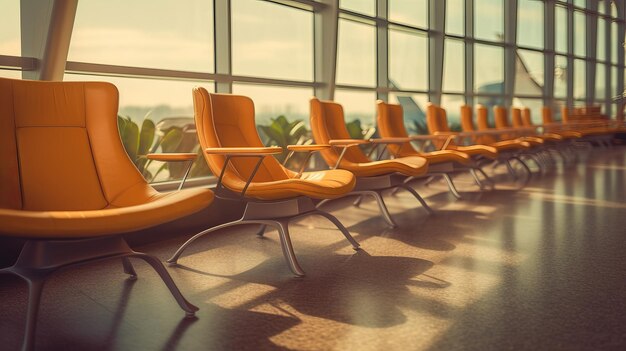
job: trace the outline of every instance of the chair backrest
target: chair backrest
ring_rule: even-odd
[[[493,107],[494,113],[494,117],[495,127],[498,128],[510,128],[510,124],[509,123],[507,114],[507,110],[504,106],[495,106]]]
[[[404,124],[404,115],[402,106],[397,104],[388,104],[381,100],[376,101],[377,107],[377,125],[380,136],[384,138],[393,137],[408,137],[408,134]],[[391,144],[387,146],[394,155],[416,154],[416,151],[409,142],[398,145],[399,144]]]
[[[527,127],[531,127],[534,125],[532,121],[530,108],[526,107],[525,107],[521,109],[522,118],[522,122],[523,126]]]
[[[345,124],[343,108],[340,104],[330,101],[321,101],[313,96],[310,101],[310,122],[314,139],[317,144],[328,144],[330,140],[337,139],[350,139],[351,137]],[[348,148],[341,162],[342,168],[352,163],[366,163],[371,161],[358,146]],[[340,152],[333,148],[321,150],[321,154],[328,165],[334,166],[340,156]]]
[[[561,119],[562,123],[567,123],[570,121],[569,114],[569,108],[568,110],[567,106],[562,106],[561,109]]]
[[[470,132],[475,131],[475,129],[473,119],[473,113],[471,106],[466,105],[462,105],[460,109],[461,117],[461,126],[463,131],[466,132]]]
[[[511,118],[512,126],[515,128],[519,128],[524,126],[524,122],[522,120],[522,110],[519,108],[512,108],[511,111]]]
[[[554,121],[552,113],[552,108],[548,106],[543,106],[542,109],[542,118],[543,124],[549,124],[554,123]]]
[[[127,156],[120,139],[117,125],[118,91],[114,85],[101,82],[48,82],[19,80],[0,78],[0,208],[40,211],[98,210],[110,207],[121,207],[142,203],[156,193],[147,183]]]
[[[476,123],[479,131],[489,130],[488,115],[488,108],[480,104],[476,106],[477,118]],[[477,142],[483,144],[488,144],[496,142],[496,139],[491,135],[480,135]]]
[[[212,94],[202,87],[195,87],[193,91],[194,114],[199,143],[202,148],[237,147],[264,147],[256,129],[254,103],[249,97],[227,94]],[[235,191],[241,190],[252,173],[258,161],[258,157],[235,157],[230,160],[228,167],[224,172],[223,185]],[[288,179],[290,173],[273,156],[266,156],[253,179],[254,182],[263,182]],[[205,158],[209,167],[214,174],[219,175],[225,166],[226,156],[204,153]]]

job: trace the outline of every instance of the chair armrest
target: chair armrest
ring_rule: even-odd
[[[165,162],[176,162],[191,161],[197,158],[197,153],[151,153],[146,155],[147,159]]]
[[[282,153],[283,149],[280,147],[212,147],[204,149],[207,154],[211,154],[229,156],[260,156],[276,154]]]
[[[358,145],[366,144],[370,143],[370,141],[362,139],[334,139],[329,141],[329,145],[334,146],[341,146],[348,147]]]
[[[408,142],[412,141],[411,140],[411,138],[407,137],[389,137],[387,138],[383,138],[369,139],[370,142],[376,144],[400,144]]]
[[[318,151],[330,148],[331,146],[328,144],[314,144],[310,145],[289,145],[287,146],[287,150],[297,152],[301,152]]]

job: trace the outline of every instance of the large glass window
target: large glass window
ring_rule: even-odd
[[[376,0],[340,0],[339,4],[341,8],[351,11],[365,14],[374,17],[376,14]]]
[[[598,63],[596,67],[595,98],[599,100],[603,100],[606,98],[607,88],[609,84],[606,79],[606,65],[604,64]]]
[[[446,114],[449,126],[452,131],[462,131],[460,113],[461,106],[465,104],[465,99],[463,95],[457,95],[443,94],[441,100],[441,106],[446,109]]]
[[[543,12],[544,3],[542,2],[531,0],[521,0],[517,3],[519,9],[517,23],[517,42],[519,46],[525,46],[542,49],[544,45],[544,10]]]
[[[376,28],[372,25],[365,24],[345,19],[340,19],[339,24],[338,49],[337,70],[337,83],[342,84],[372,86],[376,86]]]
[[[120,0],[101,1],[97,0],[81,0],[78,5],[68,58],[71,61],[192,71],[209,72],[214,71],[213,44],[213,8],[212,1],[200,0],[187,0],[184,7],[175,2],[143,0],[130,1]]]
[[[428,0],[389,0],[389,19],[392,21],[419,27],[428,28]]]
[[[475,54],[474,63],[474,89],[476,93],[503,94],[504,74],[503,62],[504,52],[503,47],[489,45],[476,44],[474,50]]]
[[[392,103],[401,105],[403,109],[404,119],[405,126],[409,134],[428,134],[425,114],[428,98],[426,94],[391,93],[389,95],[389,101]]]
[[[579,100],[584,100],[586,96],[586,61],[578,59],[574,60],[574,99]]]
[[[503,0],[474,0],[474,13],[475,17],[474,22],[474,36],[479,39],[494,41],[502,41],[504,36],[503,4]]]
[[[581,57],[586,57],[586,17],[584,13],[577,11],[574,14],[574,54]]]
[[[284,116],[290,121],[300,120],[309,126],[309,100],[313,94],[313,90],[310,88],[247,84],[233,84],[233,93],[246,96],[253,100],[255,107],[255,116],[256,124],[261,125],[270,125],[272,120],[280,116]]]
[[[0,55],[19,56],[21,55],[20,22],[20,1],[16,0],[4,0],[1,6],[2,10],[0,13]]]
[[[562,53],[566,53],[568,49],[568,45],[567,14],[567,9],[558,5],[555,9],[555,51]]]
[[[611,61],[614,65],[618,63],[618,50],[623,48],[622,47],[621,43],[619,43],[618,32],[618,26],[617,22],[611,22],[611,40],[613,44],[611,47]]]
[[[446,33],[456,35],[462,36],[465,32],[465,0],[447,0],[446,13]]]
[[[463,92],[465,89],[465,46],[464,41],[452,39],[445,39],[443,81],[442,89],[446,92]]]
[[[517,95],[523,95],[540,96],[543,94],[544,76],[544,55],[540,52],[517,49],[516,66],[516,75],[514,93]]]
[[[606,59],[606,21],[602,18],[598,18],[597,27],[598,40],[597,41],[597,49],[596,56],[598,60],[605,61]]]
[[[428,89],[428,41],[426,35],[393,30],[389,30],[389,73],[390,85],[396,89],[409,90],[424,90]]]
[[[343,106],[345,122],[349,123],[358,120],[362,129],[372,128],[376,126],[375,117],[375,110],[376,94],[372,91],[358,91],[354,90],[336,89],[334,102],[335,101]]]
[[[531,115],[531,120],[533,124],[543,124],[542,117],[542,113],[543,101],[542,99],[538,99],[522,97],[514,97],[513,100],[513,107],[525,107],[530,109]]]
[[[253,0],[238,0],[232,2],[232,68],[235,75],[268,77],[273,78],[313,81],[313,13],[291,7],[268,2]]]
[[[569,73],[568,65],[568,61],[566,57],[557,55],[555,58],[554,84],[554,96],[558,98],[567,98],[567,91],[568,71]]]
[[[14,70],[10,70],[0,69],[0,77],[7,78],[19,79],[23,76],[22,75],[21,71]]]

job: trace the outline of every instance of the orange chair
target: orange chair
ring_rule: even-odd
[[[432,213],[431,209],[416,191],[404,182],[408,177],[417,177],[426,175],[428,170],[428,162],[425,158],[418,156],[408,156],[387,160],[379,159],[373,162],[358,146],[370,143],[377,145],[385,145],[397,143],[398,139],[373,139],[369,141],[361,139],[351,139],[345,124],[343,109],[340,104],[329,101],[322,101],[313,97],[310,101],[310,109],[311,126],[314,138],[317,143],[328,144],[334,147],[322,150],[321,155],[330,167],[348,170],[356,175],[356,185],[354,190],[351,194],[374,196],[387,224],[395,228],[396,224],[392,219],[382,197],[383,191],[401,188],[410,192],[428,212]],[[359,200],[354,204],[358,204]]]
[[[498,136],[502,134],[503,131],[491,129],[488,123],[487,108],[481,105],[477,105],[477,122],[478,128],[474,127],[472,108],[464,104],[461,108],[461,119],[464,136],[468,136],[470,142],[488,145],[495,148],[498,152],[498,159],[496,165],[500,163],[505,163],[509,172],[514,179],[518,178],[512,166],[511,161],[515,160],[523,167],[528,176],[531,172],[526,163],[521,160],[522,153],[530,149],[531,145],[526,142],[518,140],[498,140]]]
[[[483,175],[486,180],[490,182],[491,180],[482,170],[478,165],[478,161],[468,153],[459,150],[452,140],[449,141],[446,149],[429,152],[421,152],[415,149],[410,142],[416,140],[428,141],[440,139],[438,136],[431,136],[421,135],[409,136],[404,125],[404,113],[401,105],[385,103],[383,100],[377,100],[377,123],[380,134],[383,138],[400,138],[399,142],[388,146],[389,151],[396,157],[419,156],[426,158],[429,163],[428,175],[440,175],[445,179],[452,194],[457,198],[461,198],[451,178],[450,174],[460,172],[469,172],[473,177],[479,187],[483,190],[484,186],[478,176],[477,172]],[[488,152],[477,155],[491,157],[493,153]]]
[[[174,264],[186,248],[197,239],[209,233],[226,227],[243,224],[262,224],[258,235],[263,235],[266,225],[274,226],[278,229],[284,256],[292,272],[298,276],[303,276],[304,272],[298,263],[289,237],[288,224],[292,219],[310,215],[320,215],[332,221],[356,250],[359,245],[337,218],[326,212],[317,210],[311,199],[332,199],[346,195],[354,188],[355,179],[352,173],[344,170],[332,170],[309,172],[294,172],[284,167],[271,155],[280,153],[284,150],[279,147],[265,147],[259,137],[256,129],[254,107],[252,100],[247,97],[227,94],[209,94],[206,89],[199,87],[193,90],[194,111],[196,127],[199,142],[204,151],[206,161],[213,174],[219,174],[218,183],[215,191],[218,198],[226,200],[244,201],[246,205],[244,213],[241,219],[211,228],[197,234],[184,243],[167,262]],[[287,147],[290,151],[311,153],[328,149],[330,145],[292,145]]]
[[[34,349],[36,323],[41,294],[46,279],[57,270],[90,262],[117,258],[123,263],[124,271],[135,279],[136,274],[128,257],[144,260],[155,269],[167,286],[182,309],[190,316],[198,309],[185,300],[167,271],[156,257],[131,250],[121,234],[151,227],[186,216],[206,208],[213,201],[213,193],[207,189],[192,189],[169,193],[157,193],[144,179],[126,155],[119,137],[117,125],[118,92],[114,85],[106,83],[24,81],[0,78],[0,235],[26,239],[26,243],[14,265],[0,272],[19,276],[27,282],[29,289],[27,314],[23,349]]]

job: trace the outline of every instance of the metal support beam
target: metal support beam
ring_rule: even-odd
[[[321,99],[330,100],[334,99],[337,56],[338,20],[339,13],[337,0],[321,0],[325,7],[315,14],[314,23],[314,75],[316,83],[321,83],[321,85],[315,88],[315,96]]]
[[[596,71],[597,66],[595,60],[597,55],[598,21],[598,16],[586,16],[586,43],[587,41],[586,50],[586,57],[592,59],[586,61],[586,104],[591,105],[595,101],[596,93],[595,89]],[[587,9],[597,12],[598,10],[598,1],[590,1],[587,5]]]
[[[554,106],[554,89],[555,55],[554,51],[555,49],[555,3],[547,0],[544,4],[544,45],[545,49],[544,62],[544,75],[543,102],[544,106]]]
[[[377,35],[377,39],[376,43],[377,47],[377,87],[389,88],[389,47],[388,22],[386,21],[388,17],[388,9],[386,1],[377,1],[377,17],[383,20],[378,24],[376,29]],[[388,92],[386,89],[383,91],[377,91],[377,98],[388,102]]]
[[[231,24],[231,0],[214,0],[214,32],[215,54],[215,73],[219,75],[232,76]],[[232,93],[232,81],[216,81],[215,86],[215,91],[219,93]]]
[[[508,0],[504,2],[504,40],[505,44],[504,51],[504,96],[503,103],[505,107],[509,108],[512,104],[515,85],[516,63],[516,51],[517,21],[517,14],[518,0]]]
[[[438,0],[430,0],[429,5],[429,17],[431,30],[429,34],[429,100],[434,103],[439,105],[441,102],[444,59],[444,44],[445,16],[446,2]]]
[[[470,106],[473,106],[474,102],[474,49],[473,42],[465,39],[465,54],[466,58],[465,63],[465,103]],[[465,25],[465,33],[466,37],[473,37],[474,33],[473,27],[474,15],[474,0],[465,0],[465,7],[466,18]]]

